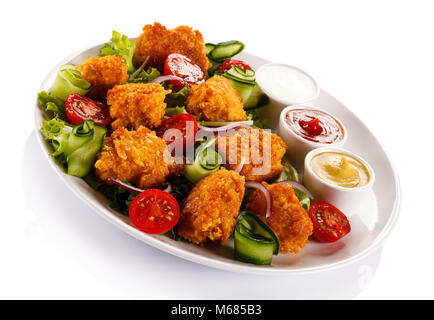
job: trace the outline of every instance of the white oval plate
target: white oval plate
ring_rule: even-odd
[[[100,215],[121,230],[150,245],[179,257],[195,262],[213,267],[236,272],[263,274],[296,274],[320,271],[338,267],[361,258],[371,252],[380,245],[391,231],[398,217],[400,202],[400,189],[398,177],[387,155],[372,133],[351,111],[322,89],[319,97],[313,104],[322,108],[337,116],[345,125],[349,131],[348,140],[344,148],[361,156],[370,163],[376,174],[376,181],[369,201],[361,208],[356,208],[348,213],[353,231],[340,241],[330,244],[323,244],[311,241],[297,254],[280,254],[274,257],[271,266],[257,266],[236,261],[233,257],[233,243],[229,242],[226,246],[209,245],[202,247],[179,241],[175,241],[165,236],[159,235],[149,235],[138,230],[131,225],[129,218],[118,213],[109,207],[107,199],[101,194],[95,191],[81,179],[65,174],[48,154],[48,150],[39,131],[41,121],[46,120],[44,113],[35,104],[35,121],[38,139],[43,150],[53,168],[64,182],[80,199],[86,203]],[[79,64],[87,58],[98,55],[102,44],[78,52],[61,61],[58,65],[51,70],[41,85],[40,90],[49,90],[60,65],[67,63]],[[245,61],[255,69],[269,61],[248,53],[241,53],[238,57]]]

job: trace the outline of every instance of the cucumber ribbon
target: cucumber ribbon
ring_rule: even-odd
[[[52,147],[54,151],[50,154],[60,162],[66,165],[66,172],[71,175],[83,177],[90,173],[96,158],[97,154],[102,147],[107,130],[105,127],[95,124],[93,120],[88,120],[72,128],[67,125],[62,121],[57,119],[43,122],[41,130],[45,137],[45,139]]]
[[[84,95],[88,92],[91,86],[89,82],[82,78],[80,71],[77,70],[74,65],[70,64],[65,64],[60,67],[56,77],[50,91],[51,94],[65,101],[70,94],[75,93],[79,94]]]
[[[241,211],[236,224],[234,235],[235,258],[241,261],[259,265],[267,265],[271,264],[272,256],[278,254],[280,249],[280,243],[274,231],[257,216],[250,212],[246,211]]]
[[[209,142],[204,144],[199,147],[197,154],[193,163],[185,166],[185,176],[191,183],[196,183],[204,178],[211,173],[217,171],[220,167],[223,160],[219,152],[210,146],[215,142],[215,138],[209,141]]]

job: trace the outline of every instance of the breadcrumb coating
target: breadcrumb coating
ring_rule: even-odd
[[[257,215],[267,224],[268,224],[277,235],[280,242],[280,251],[285,252],[298,253],[300,248],[304,247],[313,231],[313,226],[306,210],[302,207],[295,194],[293,189],[290,185],[274,184],[270,185],[264,182],[262,183],[270,192],[272,199],[272,212],[269,218],[265,218],[266,208],[266,203],[265,198],[262,192],[257,189],[249,198],[249,202],[246,204],[245,209]]]
[[[125,127],[120,127],[113,132],[110,136],[105,138],[102,150],[98,153],[97,160],[95,164],[95,174],[102,180],[106,181],[110,178],[129,182],[140,188],[158,187],[164,185],[169,176],[180,173],[169,169],[168,161],[170,161],[170,155],[168,151],[164,140],[156,136],[155,132],[144,127],[140,127],[135,131],[128,131]]]
[[[169,54],[176,53],[182,54],[186,56],[199,66],[206,75],[208,70],[211,65],[207,57],[203,37],[199,30],[194,30],[188,26],[180,26],[169,30],[164,26],[155,21],[154,25],[148,24],[143,27],[143,32],[139,37],[136,43],[133,58],[133,64],[138,68],[145,60],[148,55],[149,57],[148,65],[156,68],[163,73],[165,59]]]
[[[246,180],[265,181],[276,179],[282,171],[283,167],[281,163],[282,158],[286,152],[287,146],[279,136],[273,133],[260,129],[240,128],[224,137],[220,136],[217,141],[217,146],[220,153],[225,159],[225,167],[230,170],[237,170],[243,158],[244,164],[240,172],[240,174],[246,178]]]
[[[223,168],[206,177],[193,187],[184,204],[179,222],[177,231],[179,235],[198,245],[209,240],[225,244],[233,232],[244,194],[244,178],[235,172]]]
[[[118,85],[109,90],[107,94],[107,103],[110,107],[110,115],[114,120],[111,125],[114,130],[121,127],[124,127],[136,129],[142,126],[153,128],[159,125],[164,117],[166,105],[164,102],[166,95],[172,91],[166,90],[159,84],[155,83],[127,83],[129,84]]]
[[[112,88],[113,86],[126,83],[128,78],[127,67],[122,58],[114,55],[107,55],[109,56],[97,57],[92,57],[86,60],[80,65],[75,68],[80,71],[83,78],[91,84],[91,91],[87,94],[94,98],[99,98],[104,97],[108,90]]]
[[[203,83],[196,85],[194,85],[190,88],[189,95],[186,102],[187,110],[190,113],[200,116],[200,120],[213,121],[243,121],[247,119],[247,115],[243,107],[243,102],[238,92],[225,77],[215,75]]]

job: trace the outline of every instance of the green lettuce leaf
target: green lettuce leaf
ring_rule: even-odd
[[[159,76],[160,76],[160,72],[156,69],[152,67],[150,67],[146,70],[142,70],[134,79],[128,80],[128,82],[133,83],[149,83]]]
[[[115,210],[125,215],[129,215],[129,207],[136,194],[130,191],[120,187],[106,184],[105,182],[100,180],[91,174],[84,177],[85,182],[95,190],[103,194],[110,202],[110,207]]]
[[[43,111],[47,112],[51,115],[55,115],[53,116],[58,117],[64,118],[64,112],[65,108],[63,100],[45,91],[43,91],[39,93],[37,99],[38,105]]]
[[[112,34],[111,43],[105,43],[103,47],[100,52],[100,56],[114,55],[119,56],[123,58],[128,68],[128,73],[130,74],[134,72],[135,68],[132,62],[132,59],[134,51],[135,44],[135,40],[130,41],[128,37],[114,30],[113,29]]]
[[[294,192],[303,208],[308,212],[310,207],[310,203],[311,201],[309,197],[303,192],[299,190],[294,188]]]
[[[174,92],[173,86],[170,85],[169,87],[172,91],[170,94],[166,95],[165,102],[167,104],[167,108],[172,108],[178,106],[185,106],[186,102],[189,92],[189,87],[186,85],[184,88],[177,92]]]
[[[166,115],[171,116],[175,116],[181,114],[186,113],[185,108],[184,106],[175,106],[177,107],[166,108],[165,113]]]
[[[283,168],[282,172],[275,182],[279,182],[283,181],[290,180],[298,182],[301,182],[300,179],[299,175],[295,168],[291,165],[290,161],[288,160],[286,156],[282,157],[282,162]]]

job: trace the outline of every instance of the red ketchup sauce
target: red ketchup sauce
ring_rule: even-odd
[[[308,109],[290,109],[285,116],[285,121],[294,133],[307,140],[318,143],[327,144],[332,144],[337,143],[344,138],[344,130],[341,124],[333,117],[329,114],[320,110]]]

